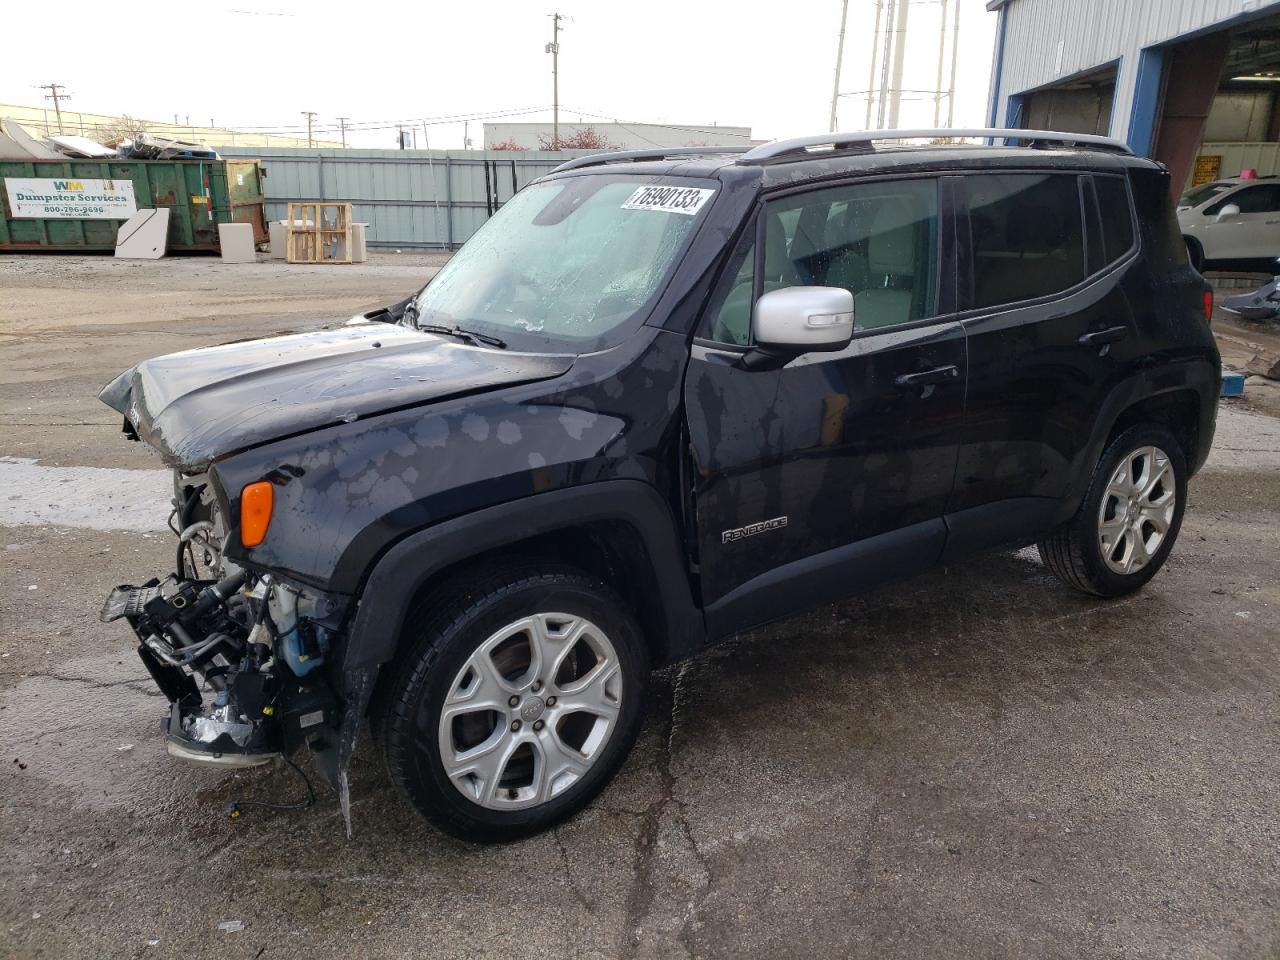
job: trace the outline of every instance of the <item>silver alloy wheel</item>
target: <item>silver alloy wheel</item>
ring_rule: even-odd
[[[581,779],[603,751],[617,723],[623,692],[620,661],[608,637],[590,621],[570,614],[540,613],[508,624],[484,641],[458,672],[449,689],[439,720],[438,743],[443,770],[457,789],[471,801],[489,809],[510,810],[532,807],[550,800]]]
[[[1117,574],[1128,575],[1143,569],[1159,549],[1172,525],[1176,503],[1176,480],[1168,455],[1156,446],[1143,446],[1132,451],[1120,461],[1110,478],[1099,508],[1098,541],[1102,556],[1108,568]]]

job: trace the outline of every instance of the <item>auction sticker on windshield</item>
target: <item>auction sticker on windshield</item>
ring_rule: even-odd
[[[622,205],[622,209],[633,210],[653,210],[690,215],[695,215],[715,191],[707,188],[691,188],[652,185],[639,188]]]

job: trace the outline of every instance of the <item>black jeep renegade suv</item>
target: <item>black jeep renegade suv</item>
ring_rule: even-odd
[[[502,840],[547,827],[585,805],[620,767],[638,732],[649,671],[728,635],[994,547],[1037,543],[1045,564],[1068,585],[1104,598],[1139,589],[1165,562],[1180,529],[1189,478],[1204,462],[1213,438],[1220,373],[1206,284],[1186,260],[1165,169],[1101,138],[1003,130],[1004,146],[912,146],[873,134],[808,138],[751,149],[608,155],[574,160],[516,194],[416,296],[336,329],[180,353],[140,363],[104,389],[103,399],[175,468],[174,529],[180,534],[174,575],[112,592],[102,617],[129,619],[144,663],[172,704],[164,725],[170,753],[209,764],[252,765],[308,744],[346,805],[346,773],[361,722],[368,715],[392,776],[435,824],[464,837]]]

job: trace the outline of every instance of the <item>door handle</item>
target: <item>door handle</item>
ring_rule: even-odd
[[[1120,325],[1096,331],[1087,332],[1078,338],[1078,343],[1087,346],[1103,346],[1120,341],[1129,335],[1127,326]]]
[[[904,387],[921,387],[945,382],[958,377],[959,373],[958,367],[953,364],[923,371],[898,375],[894,381],[897,386]]]

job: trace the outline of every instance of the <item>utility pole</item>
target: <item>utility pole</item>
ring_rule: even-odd
[[[559,149],[560,140],[559,133],[558,63],[558,56],[559,50],[558,35],[560,28],[560,22],[563,16],[557,12],[551,15],[553,22],[553,40],[545,46],[545,51],[551,53],[553,58],[553,143],[556,149]]]
[[[842,8],[836,61],[834,71],[834,82],[831,103],[829,131],[834,133],[837,129],[837,107],[839,95],[840,81],[848,7],[848,0],[842,0]]]
[[[876,125],[876,129],[885,129],[885,118],[889,88],[889,71],[893,48],[893,30],[896,0],[887,0],[887,9],[885,23],[885,33],[883,50],[881,54],[881,71]]]
[[[875,83],[876,61],[879,44],[878,43],[882,10],[883,5],[882,0],[876,0],[876,9],[875,24],[872,34],[873,39],[871,52],[867,92],[866,115],[864,123],[864,129],[871,129],[871,118],[875,97]]]
[[[905,61],[905,52],[910,0],[897,0],[897,23],[894,32],[893,74],[890,89],[889,114],[888,129],[898,129],[900,108],[903,90],[903,77]],[[891,20],[889,26],[893,26]]]
[[[940,34],[935,91],[934,128],[940,127],[941,102],[943,94],[942,89],[942,81],[946,48],[947,22],[947,6],[948,0],[941,0]]]
[[[950,82],[948,92],[947,128],[951,128],[954,124],[954,114],[956,79],[956,69],[958,54],[958,41],[960,21],[960,2],[956,0],[954,12],[954,22],[952,36],[952,57],[950,71]]]
[[[60,100],[66,100],[71,98],[65,93],[65,87],[57,83],[49,83],[51,84],[40,85],[39,89],[45,89],[51,92],[44,98],[52,99],[58,124],[59,132],[60,136],[64,133],[62,117],[60,109]]]
[[[343,117],[337,117],[340,127],[342,147],[345,149],[347,145],[345,137],[345,122],[351,118]]]
[[[307,118],[307,132],[308,146],[309,148],[313,146],[312,126],[314,117],[317,115],[315,111],[304,111],[300,112]]]

